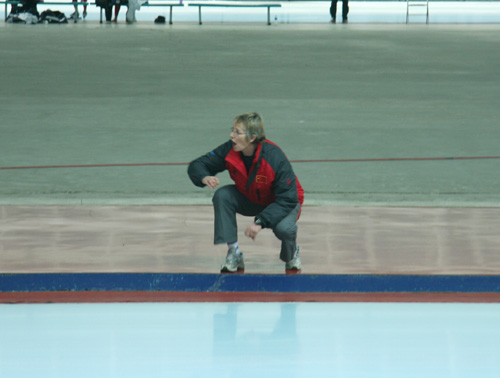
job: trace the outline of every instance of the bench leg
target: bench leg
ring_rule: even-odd
[[[173,12],[172,10],[173,6],[170,6],[170,11],[169,24],[172,25],[172,12]]]
[[[201,8],[203,7],[199,6],[199,25],[203,24],[202,23]]]
[[[270,7],[267,7],[267,24],[270,25],[271,25],[270,18]]]

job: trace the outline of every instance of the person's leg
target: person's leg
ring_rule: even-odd
[[[116,5],[114,7],[114,17],[113,22],[117,22],[118,21],[118,17],[120,10],[121,6],[120,3],[116,3]]]
[[[332,18],[332,22],[335,23],[336,18],[337,4],[338,0],[332,0],[330,10],[330,14]]]
[[[105,13],[105,17],[107,22],[111,22],[112,18],[112,15],[113,5],[112,5],[110,0],[109,0],[106,2]]]
[[[226,243],[228,246],[228,251],[225,262],[221,268],[221,272],[230,272],[243,271],[245,266],[243,256],[238,247],[237,224],[236,215],[237,213],[248,216],[257,215],[264,207],[252,203],[243,195],[238,191],[234,185],[229,185],[220,188],[216,191],[213,198],[214,212],[214,244],[219,244]]]
[[[77,4],[78,0],[74,0],[72,1],[74,8],[74,13],[69,17],[73,17],[74,19],[78,19],[79,14],[78,10],[78,6]]]
[[[348,18],[349,7],[348,4],[348,0],[343,0],[343,5],[342,12],[343,22],[347,22]]]
[[[254,216],[263,210],[263,206],[256,205],[251,202],[242,194],[237,190],[235,185],[227,185],[216,190],[212,200],[214,208],[214,244],[233,243],[238,240],[237,231],[236,213],[246,216]]]
[[[298,228],[296,224],[301,205],[297,204],[296,208],[289,213],[285,218],[274,227],[273,231],[277,238],[282,241],[280,255],[280,259],[285,262],[288,262],[294,258],[295,253],[297,249],[297,245],[296,241]]]

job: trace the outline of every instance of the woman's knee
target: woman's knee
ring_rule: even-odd
[[[281,240],[286,239],[295,239],[297,234],[297,230],[298,228],[295,222],[286,222],[281,221],[283,222],[278,223],[274,229],[273,230],[273,231],[277,238]]]
[[[233,190],[234,190],[233,186],[229,185],[218,188],[215,192],[212,201],[214,205],[218,205],[224,203],[226,203],[234,199],[234,194]]]

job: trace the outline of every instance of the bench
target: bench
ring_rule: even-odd
[[[244,7],[263,8],[267,8],[267,24],[270,25],[270,8],[274,8],[281,7],[281,4],[276,2],[258,2],[236,1],[203,1],[199,2],[189,2],[188,5],[198,7],[199,19],[199,24],[202,25],[202,13],[201,11],[202,7]]]
[[[173,11],[173,7],[183,7],[184,5],[181,0],[179,1],[160,1],[150,2],[148,1],[142,4],[141,3],[141,7],[168,7],[170,8],[169,13],[169,22],[170,26],[173,22],[172,21]],[[100,23],[104,22],[102,21],[103,18],[102,14],[103,12],[103,8],[101,8],[100,11]]]

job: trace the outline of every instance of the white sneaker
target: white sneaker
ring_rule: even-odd
[[[230,272],[243,271],[244,269],[244,264],[243,255],[242,253],[236,254],[236,248],[230,248],[228,251],[224,265],[221,268],[221,272]]]
[[[287,270],[298,271],[302,269],[302,266],[301,261],[299,255],[300,248],[301,247],[297,246],[296,251],[293,258],[289,261],[286,263],[285,270]]]

